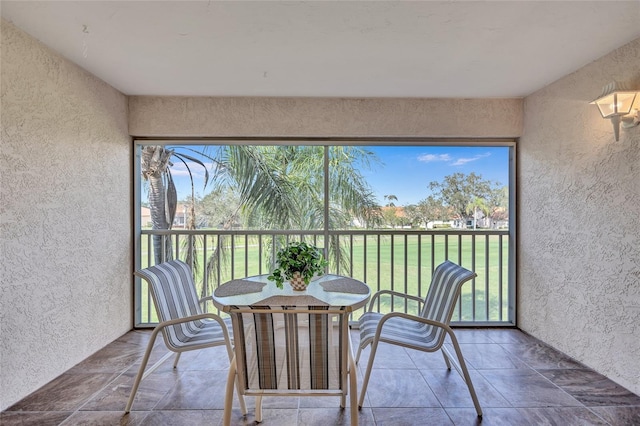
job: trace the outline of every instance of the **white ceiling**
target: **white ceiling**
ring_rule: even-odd
[[[127,95],[367,97],[445,97],[456,98],[523,97],[535,91],[640,36],[640,0],[628,1],[307,1],[300,2],[262,1],[0,1],[1,16]]]

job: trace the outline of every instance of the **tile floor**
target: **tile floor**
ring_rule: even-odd
[[[228,358],[222,347],[183,354],[178,368],[173,371],[171,359],[142,382],[131,413],[124,416],[123,411],[150,332],[133,330],[0,414],[0,424],[4,426],[19,425],[159,425],[180,426],[217,425],[221,423]],[[640,397],[521,332],[513,329],[459,329],[457,334],[484,412],[482,425],[640,425]],[[478,421],[467,388],[455,371],[447,372],[441,354],[429,354],[381,344],[371,378],[365,404],[359,414],[359,425],[475,425]],[[289,397],[265,398],[263,402],[263,425],[349,425],[349,410],[340,410],[338,397],[295,398]],[[250,414],[243,418],[236,402],[234,406],[233,425],[255,424],[253,398],[246,398]],[[369,351],[365,350],[360,363],[359,379],[361,382]],[[154,350],[152,361],[167,351],[161,341]],[[359,336],[354,329],[353,338],[356,346]]]

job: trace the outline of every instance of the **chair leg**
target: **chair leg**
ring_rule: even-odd
[[[223,419],[223,426],[230,426],[231,414],[232,413],[233,395],[234,384],[236,383],[236,360],[234,356],[230,364],[227,380],[225,394],[225,401]],[[243,397],[240,394],[239,397]]]
[[[357,365],[363,348],[359,345],[355,359],[355,364]]]
[[[457,339],[453,333],[449,333],[458,360],[459,366],[453,363],[457,370],[461,375],[467,386],[475,408],[479,418],[482,418],[483,413],[468,371],[465,361],[458,343]],[[447,351],[446,350],[443,345],[443,351]]]
[[[451,364],[446,351],[442,350],[440,352],[442,353],[444,360],[448,370],[451,370]]]
[[[154,346],[154,345],[159,329],[157,328],[153,330],[140,366],[137,374],[125,409],[125,413],[129,413],[131,409],[132,405],[140,383],[145,376],[145,369]],[[151,372],[172,354],[168,353],[160,360],[153,366],[147,374]]]
[[[258,395],[257,397],[256,395],[255,406],[256,404],[255,411],[255,420],[258,424],[262,422],[262,395]]]
[[[182,352],[178,352],[176,355],[173,365],[174,370],[176,368],[177,368],[178,363],[180,359],[181,353]]]
[[[236,388],[238,393],[238,397],[241,411],[244,417],[248,414],[245,401],[244,396],[241,392],[240,384],[238,375],[237,377],[236,375]]]
[[[358,405],[358,409],[361,409],[363,405],[366,392],[371,372],[372,367],[374,362],[378,344],[378,335],[374,340],[371,345],[371,350],[363,383],[362,388],[360,394]]]
[[[236,387],[239,401],[242,414],[246,416],[248,412],[246,406],[246,405],[243,393],[242,395],[239,379],[239,378],[236,374]],[[233,350],[230,345],[227,345],[228,357],[229,355],[230,362],[234,359],[234,355]]]
[[[357,402],[357,388],[356,365],[352,353],[351,348],[349,348],[349,374],[350,384],[349,388],[350,396],[350,406],[351,426],[358,426],[358,407],[356,406]]]

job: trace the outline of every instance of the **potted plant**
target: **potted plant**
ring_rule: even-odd
[[[321,250],[315,246],[302,242],[292,242],[277,252],[276,257],[276,267],[268,277],[268,280],[275,281],[277,287],[282,289],[284,280],[288,280],[291,284],[294,290],[304,290],[314,276],[323,274],[328,263],[324,258]]]

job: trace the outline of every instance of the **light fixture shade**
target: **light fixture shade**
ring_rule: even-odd
[[[630,90],[622,84],[618,82],[613,82],[605,86],[601,95],[595,100],[590,103],[592,104],[596,104],[603,118],[611,118],[615,116],[621,116],[629,114],[634,103],[637,92]]]

